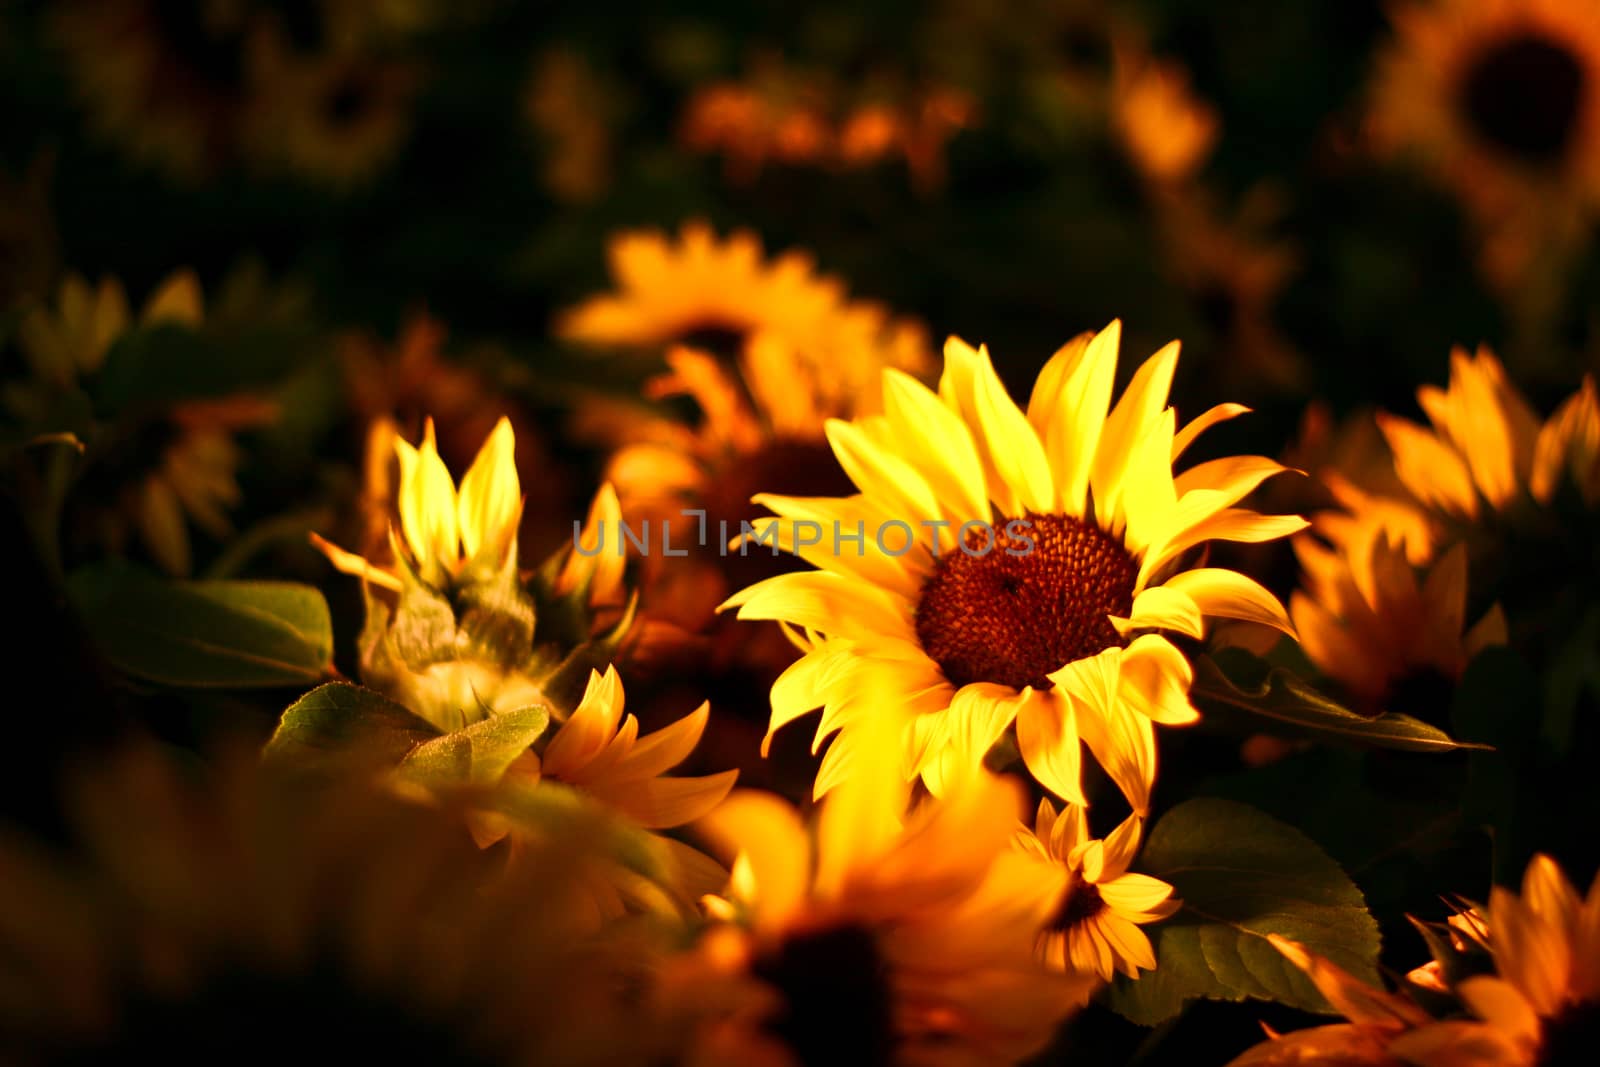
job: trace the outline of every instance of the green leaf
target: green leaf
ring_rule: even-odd
[[[1226,648],[1195,660],[1195,676],[1189,697],[1212,724],[1280,736],[1312,738],[1418,752],[1437,752],[1487,747],[1481,744],[1455,740],[1443,731],[1411,716],[1387,711],[1374,716],[1361,715],[1340,704],[1283,667],[1273,667],[1243,649]]]
[[[333,638],[328,608],[321,592],[308,585],[275,581],[168,581],[121,563],[84,568],[68,576],[68,594],[96,647],[114,666],[138,678],[170,686],[239,688],[307,685],[325,677],[331,665]]]
[[[410,751],[439,736],[437,729],[402,706],[371,690],[342,681],[320,686],[297,701],[283,713],[279,725],[263,750],[263,758],[283,766],[312,770],[375,769],[398,766]]]
[[[549,712],[542,706],[534,705],[490,717],[461,730],[426,741],[405,755],[399,769],[402,777],[424,784],[493,783],[498,781],[512,762],[528,750],[530,745],[543,733],[549,722]]]
[[[1214,798],[1196,798],[1176,806],[1155,825],[1141,858],[1140,870],[1173,885],[1184,906],[1174,917],[1148,929],[1159,965],[1135,982],[1119,975],[1109,991],[1110,1006],[1137,1024],[1154,1025],[1177,1014],[1190,998],[1271,1000],[1313,1012],[1330,1011],[1325,1001],[1304,974],[1273,947],[1265,936],[1273,932],[1299,942],[1360,978],[1377,984],[1378,929],[1358,888],[1320,847],[1300,832],[1246,805]]]

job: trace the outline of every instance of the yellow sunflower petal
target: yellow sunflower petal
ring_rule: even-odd
[[[886,502],[892,515],[918,530],[923,519],[938,519],[941,513],[937,498],[919,471],[909,462],[894,453],[876,445],[860,426],[840,419],[831,419],[824,425],[828,441],[841,466],[863,494]]]
[[[1160,635],[1146,634],[1136,638],[1122,651],[1117,692],[1121,700],[1153,721],[1171,725],[1194,723],[1200,716],[1187,698],[1193,676],[1188,660],[1176,646]]]
[[[1112,395],[1121,331],[1121,320],[1115,320],[1097,334],[1083,334],[1060,349],[1041,371],[1029,403],[1027,416],[1043,442],[1056,476],[1059,505],[1067,514],[1083,516],[1093,465]]]
[[[616,808],[644,829],[662,829],[684,825],[707,815],[723,801],[734,785],[739,772],[732,770],[707,776],[678,778],[659,777],[622,783],[608,782],[592,785],[588,790],[598,799]]]
[[[1108,516],[1119,514],[1126,467],[1135,447],[1155,426],[1166,406],[1168,393],[1179,352],[1178,342],[1171,342],[1144,362],[1106,418],[1095,457],[1091,481],[1097,512],[1104,511]]]
[[[1130,615],[1125,619],[1112,616],[1113,624],[1123,636],[1142,629],[1168,629],[1196,638],[1203,636],[1203,620],[1199,609],[1191,597],[1182,591],[1165,586],[1155,586],[1143,590],[1135,597]]]
[[[1006,515],[1015,516],[1024,511],[1047,513],[1055,508],[1055,488],[1050,466],[1037,433],[1010,397],[995,371],[985,348],[980,348],[980,357],[975,372],[975,410],[982,432],[981,447],[999,478],[989,486],[990,495],[1005,494],[998,502]]]
[[[628,754],[621,760],[614,773],[616,777],[655,777],[674,767],[688,757],[701,738],[709,717],[709,702],[704,702],[693,712],[668,726],[641,737]]]
[[[1251,412],[1250,408],[1244,405],[1235,403],[1222,403],[1211,408],[1180,428],[1174,439],[1172,458],[1174,462],[1188,449],[1201,433],[1217,424]]]
[[[1283,607],[1276,597],[1254,580],[1236,572],[1221,568],[1200,568],[1178,573],[1167,580],[1165,585],[1190,595],[1204,614],[1261,623],[1279,630],[1291,637],[1295,637],[1295,631]]]
[[[1478,1017],[1509,1036],[1515,1041],[1536,1044],[1540,1038],[1541,1026],[1539,1017],[1520,992],[1508,982],[1495,977],[1480,975],[1463,980],[1455,988],[1455,992]]]
[[[1029,698],[1017,711],[1016,722],[1018,747],[1029,772],[1047,789],[1071,803],[1080,805],[1087,804],[1081,785],[1081,752],[1078,733],[1076,712],[1069,700],[1064,699],[1053,690],[1043,692],[1031,691]]]
[[[419,450],[396,437],[395,446],[401,469],[401,483],[397,501],[404,536],[419,564],[436,563],[449,568],[457,562],[457,501],[454,483],[437,451],[432,420],[426,422],[423,446]]]
[[[1101,882],[1096,886],[1107,905],[1127,917],[1146,914],[1159,914],[1175,906],[1172,901],[1173,887],[1168,884],[1148,875],[1126,873],[1114,879]]]
[[[932,391],[901,370],[888,369],[883,378],[885,413],[910,455],[916,456],[932,490],[944,506],[944,517],[969,518],[988,514],[988,494],[981,463],[970,432],[958,416],[943,405]]]
[[[1375,419],[1394,456],[1396,472],[1408,489],[1420,499],[1449,512],[1469,518],[1476,518],[1479,508],[1476,488],[1467,465],[1457,452],[1415,423],[1381,412]]]
[[[505,552],[516,539],[516,523],[521,507],[521,490],[514,459],[515,445],[514,432],[509,418],[502,416],[480,450],[461,482],[458,503],[458,521],[462,550],[468,559],[475,557],[482,546],[497,554]]]

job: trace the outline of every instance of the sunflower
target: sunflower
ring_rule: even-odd
[[[767,579],[729,598],[741,618],[775,619],[811,632],[805,653],[773,687],[770,733],[818,705],[824,708],[816,743],[837,731],[814,786],[820,797],[849,771],[863,719],[886,713],[859,700],[863,685],[887,683],[896,695],[904,769],[937,792],[950,768],[979,761],[1014,721],[1022,759],[1037,780],[1060,798],[1087,804],[1080,781],[1081,739],[1140,814],[1146,814],[1155,770],[1154,723],[1186,724],[1199,718],[1188,699],[1191,665],[1161,629],[1200,638],[1206,616],[1248,619],[1293,633],[1277,598],[1250,578],[1227,569],[1183,566],[1190,550],[1208,540],[1265,541],[1305,528],[1298,516],[1264,516],[1233,505],[1283,466],[1259,455],[1212,460],[1173,477],[1172,464],[1204,429],[1247,409],[1220,404],[1179,430],[1167,396],[1179,349],[1174,342],[1144,362],[1114,407],[1109,406],[1121,328],[1117,322],[1065,345],[1042,369],[1024,414],[1007,395],[986,352],[950,338],[937,395],[901,371],[884,372],[885,414],[828,423],[829,444],[860,491],[857,496],[817,499],[759,496],[778,516],[759,521],[751,539],[774,541],[819,569]]]
[[[898,366],[917,361],[925,349],[923,335],[912,323],[893,321],[879,305],[848,300],[842,280],[817,273],[810,257],[798,251],[787,251],[768,264],[757,236],[741,229],[722,242],[707,224],[697,221],[685,223],[676,242],[657,230],[629,231],[613,239],[609,249],[612,273],[621,291],[592,298],[562,315],[557,332],[565,339],[586,345],[661,350],[674,343],[746,351],[755,337],[772,334],[817,368],[848,369],[850,359],[879,352],[879,361]]]
[[[241,118],[240,134],[244,153],[264,169],[304,175],[333,185],[354,186],[372,179],[396,154],[411,125],[410,107],[419,81],[417,70],[403,62],[333,41],[317,52],[301,53],[282,34],[263,32],[253,37],[246,58],[255,90]]]
[[[396,499],[402,543],[422,582],[440,589],[516,566],[516,533],[524,503],[514,459],[515,435],[508,417],[499,418],[461,482],[459,490],[439,454],[432,419],[427,420],[420,449],[397,436],[391,441],[400,465],[400,485]],[[340,571],[365,578],[381,588],[400,593],[405,586],[397,563],[381,567],[313,535],[314,541]]]
[[[1266,1067],[1311,1062],[1336,1062],[1366,1065],[1410,1064],[1419,1067],[1475,1067],[1489,1064],[1519,1067],[1588,1063],[1600,1031],[1600,876],[1582,898],[1552,858],[1536,854],[1525,871],[1521,894],[1495,886],[1486,915],[1462,911],[1451,925],[1461,942],[1487,943],[1496,973],[1460,977],[1447,987],[1477,1018],[1434,1020],[1407,998],[1369,987],[1303,947],[1272,934],[1268,939],[1308,975],[1332,1005],[1352,1022],[1279,1036],[1236,1059],[1229,1067]],[[1421,984],[1432,989],[1436,970]]]
[[[1525,870],[1521,895],[1497,886],[1492,890],[1488,910],[1488,936],[1497,974],[1466,978],[1456,985],[1455,991],[1478,1018],[1473,1021],[1444,1020],[1418,1029],[1392,1042],[1391,1049],[1400,1058],[1425,1067],[1455,1067],[1487,1062],[1525,1067],[1587,1062],[1600,1038],[1600,876],[1592,883],[1586,898],[1581,897],[1553,859],[1538,854]]]
[[[1450,518],[1471,523],[1488,513],[1506,511],[1526,496],[1534,479],[1534,458],[1541,426],[1532,408],[1506,376],[1503,366],[1488,349],[1481,346],[1473,357],[1458,348],[1451,353],[1449,387],[1422,386],[1416,396],[1433,429],[1384,412],[1376,420],[1393,454],[1396,473],[1414,498],[1427,507]]]
[[[1393,470],[1402,486],[1398,493],[1374,493],[1349,485],[1346,496],[1371,514],[1370,522],[1381,516],[1391,535],[1404,542],[1408,559],[1422,564],[1454,540],[1494,532],[1547,536],[1548,519],[1564,506],[1558,494],[1570,483],[1581,512],[1600,500],[1596,442],[1600,440],[1600,406],[1591,377],[1543,423],[1506,374],[1502,365],[1486,347],[1470,357],[1459,348],[1452,353],[1448,387],[1422,386],[1416,396],[1431,425],[1427,426],[1381,411],[1375,419],[1392,455]]]
[[[1304,590],[1293,593],[1288,607],[1304,651],[1321,672],[1341,684],[1359,706],[1372,713],[1435,705],[1454,688],[1472,657],[1485,647],[1507,643],[1505,615],[1496,605],[1465,633],[1468,565],[1466,544],[1457,543],[1431,564],[1422,583],[1400,546],[1390,540],[1379,523],[1367,523],[1346,539],[1324,543],[1304,534],[1295,538],[1294,547],[1302,568]],[[1327,535],[1317,515],[1312,528]]]
[[[749,498],[760,490],[818,494],[845,491],[849,484],[827,448],[823,426],[830,417],[850,417],[878,409],[881,369],[894,366],[921,375],[932,364],[920,325],[893,318],[879,305],[846,299],[842,281],[815,273],[807,256],[791,251],[766,264],[756,236],[741,230],[720,244],[705,225],[689,223],[676,246],[655,232],[625,234],[611,244],[612,265],[624,292],[591,301],[567,315],[565,335],[588,342],[666,350],[667,371],[646,382],[646,394],[654,400],[688,397],[702,413],[698,426],[626,405],[594,400],[580,415],[583,432],[618,447],[605,472],[630,523],[672,524],[675,544],[691,546],[681,562],[657,550],[640,561],[645,616],[682,636],[708,629],[716,606],[732,589],[773,572],[773,561],[725,551],[726,541],[758,513]],[[714,642],[707,652],[785,664],[792,656],[784,642],[767,637],[756,642]],[[699,531],[681,512],[699,508],[706,513]]]
[[[1139,816],[1130,816],[1105,840],[1090,840],[1086,810],[1070,803],[1058,814],[1048,799],[1040,800],[1034,828],[1017,831],[1016,846],[1038,862],[1066,868],[1071,878],[1039,937],[1039,952],[1048,966],[1057,971],[1093,976],[1106,983],[1119,971],[1137,980],[1140,970],[1153,970],[1157,963],[1148,938],[1138,927],[1166,918],[1179,908],[1171,886],[1154,878],[1127,870],[1138,852],[1142,827]]]
[[[557,695],[588,675],[574,675],[588,660],[603,666],[632,623],[623,588],[623,561],[619,555],[561,549],[526,586],[517,562],[517,529],[524,504],[515,463],[515,434],[508,419],[501,418],[457,487],[438,453],[430,419],[420,449],[395,436],[391,443],[399,462],[398,528],[390,524],[388,551],[376,560],[350,552],[313,533],[312,541],[338,570],[363,578],[367,594],[367,623],[360,642],[362,679],[442,731],[461,730],[492,716],[554,701],[561,716],[573,707]],[[605,487],[596,497],[583,543],[594,544],[601,521],[617,522],[615,496]],[[385,471],[381,464],[369,462],[369,471]]]
[[[957,782],[942,800],[926,802],[901,823],[909,791],[889,760],[867,758],[853,777],[822,804],[813,837],[789,805],[770,794],[738,792],[701,827],[736,857],[728,897],[708,900],[709,909],[729,924],[711,928],[699,948],[710,972],[770,992],[764,1011],[751,1010],[717,1041],[723,1057],[709,1062],[816,1064],[847,1062],[894,1064],[983,1064],[1016,1062],[1039,1050],[1076,1004],[1083,981],[1046,971],[1035,957],[1034,938],[1065,886],[1065,869],[1043,870],[1008,844],[1022,800],[1015,784],[980,771]]]
[[[1550,241],[1572,241],[1585,232],[1600,200],[1600,13],[1586,0],[1440,0],[1426,4],[1410,4],[1394,13],[1396,40],[1379,60],[1370,125],[1379,150],[1415,155],[1458,194],[1491,237],[1490,258],[1514,272],[1528,265],[1533,254],[1550,251]]]
[[[274,420],[277,405],[253,394],[238,395],[176,402],[161,410],[110,422],[92,430],[79,498],[88,511],[86,524],[110,551],[122,552],[131,532],[137,532],[152,558],[171,575],[186,575],[192,568],[191,522],[221,541],[233,532],[226,511],[240,501],[235,473],[242,458],[234,434]],[[63,280],[54,306],[35,306],[22,318],[17,337],[33,378],[7,391],[6,403],[18,417],[32,417],[59,405],[50,398],[84,388],[102,368],[113,345],[136,327],[167,325],[199,331],[205,319],[200,284],[192,272],[179,270],[163,281],[134,320],[122,285],[111,279],[92,287],[76,274]]]
[[[198,775],[154,748],[139,746],[82,769],[68,793],[79,845],[68,854],[7,832],[0,841],[0,1056],[14,1063],[269,1061],[366,1055],[443,1064],[647,1062],[671,1054],[670,1033],[638,1004],[664,947],[658,934],[640,925],[597,930],[553,917],[577,914],[587,871],[613,863],[600,851],[604,826],[576,809],[511,865],[472,846],[454,806],[420,806],[349,781],[318,787],[265,772],[250,757],[221,759]]]

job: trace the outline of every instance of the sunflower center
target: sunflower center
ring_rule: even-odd
[[[1067,932],[1091,920],[1103,912],[1106,907],[1097,885],[1080,879],[1075,879],[1064,895],[1056,911],[1046,924],[1046,929],[1056,932]]]
[[[1575,132],[1583,104],[1586,73],[1578,58],[1565,46],[1535,32],[1524,32],[1486,48],[1471,64],[1460,86],[1460,105],[1478,135],[1528,164],[1547,165],[1559,162]]]
[[[1594,1063],[1595,1049],[1600,1048],[1600,1002],[1590,1000],[1566,1006],[1560,1013],[1544,1021],[1542,1046],[1536,1062],[1539,1067],[1577,1067]]]
[[[803,1067],[823,1065],[869,1065],[889,1063],[893,1050],[892,1009],[887,969],[869,928],[852,923],[785,938],[776,950],[759,957],[752,968],[756,976],[781,991],[785,1006],[769,1024],[770,1031],[790,1048]]]
[[[325,117],[330,123],[337,125],[351,125],[368,111],[373,99],[371,89],[352,73],[342,78],[324,100],[322,109]]]
[[[941,555],[923,588],[915,615],[916,632],[922,647],[955,686],[986,682],[1015,687],[1050,688],[1049,674],[1072,662],[1125,643],[1107,616],[1130,614],[1139,567],[1120,542],[1092,523],[1071,516],[1027,514],[1020,524],[1002,518],[991,529],[970,528],[964,548]]]

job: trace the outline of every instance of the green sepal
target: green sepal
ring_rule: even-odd
[[[547,709],[538,704],[494,715],[460,730],[427,740],[406,753],[397,770],[402,779],[429,786],[457,783],[491,784],[499,781],[509,766],[527,751],[547,727],[550,719]]]
[[[400,765],[408,753],[438,736],[437,728],[376,691],[344,682],[334,682],[310,691],[287,709],[263,750],[263,761],[283,768],[323,772],[383,770]]]

